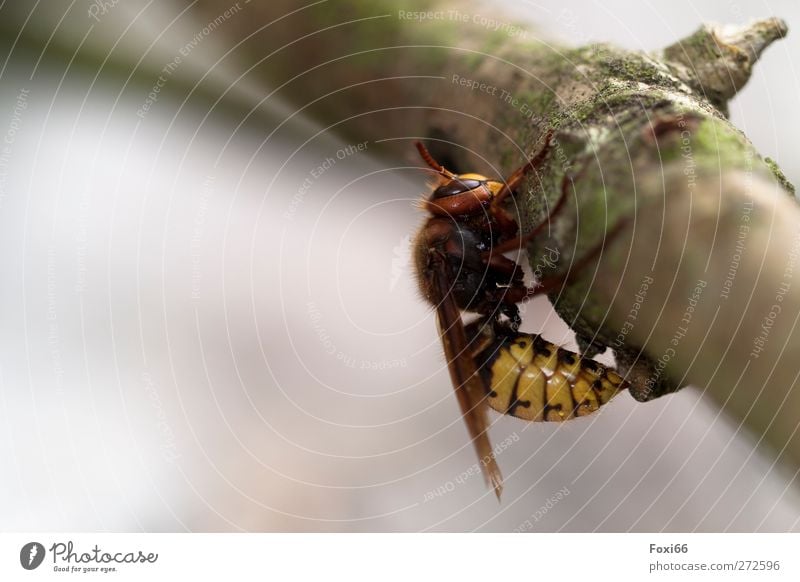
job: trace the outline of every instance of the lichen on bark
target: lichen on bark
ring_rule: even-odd
[[[556,127],[555,149],[570,141],[568,151],[559,157],[569,161],[568,166],[552,164],[533,181],[521,213],[528,229],[546,217],[546,199],[551,205],[562,181],[567,177],[575,182],[572,213],[555,219],[548,244],[536,239],[528,248],[532,264],[541,264],[541,249],[554,247],[563,251],[562,264],[568,266],[596,247],[610,227],[628,219],[635,225],[637,207],[650,208],[653,203],[666,205],[667,189],[645,186],[655,178],[681,172],[687,178],[682,188],[694,189],[699,176],[739,171],[768,178],[780,172],[775,164],[762,160],[745,136],[727,121],[727,102],[748,79],[753,63],[770,41],[786,34],[785,24],[771,19],[737,31],[729,30],[725,38],[713,28],[704,26],[685,42],[679,42],[653,56],[622,51],[606,45],[573,51],[576,70],[590,71],[568,89],[585,98],[565,104],[550,120],[550,127]],[[596,277],[622,278],[629,255],[614,253],[601,270],[580,274],[550,296],[556,310],[573,329],[582,348],[592,354],[613,347],[619,368],[633,381],[632,395],[639,400],[649,400],[678,389],[689,382],[684,369],[658,365],[658,356],[628,333],[620,334],[626,323],[612,303],[594,291]],[[757,49],[738,47],[737,39],[758,45]],[[575,85],[582,82],[590,91]]]

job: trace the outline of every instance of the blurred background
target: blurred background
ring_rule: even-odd
[[[475,458],[447,375],[432,312],[419,300],[409,262],[409,243],[423,216],[411,205],[425,190],[425,174],[416,167],[380,159],[372,143],[345,142],[269,94],[273,88],[238,64],[235,38],[225,35],[225,19],[247,18],[247,0],[219,7],[231,14],[214,27],[187,2],[93,1],[0,6],[0,433],[0,526],[4,530],[237,531],[800,531],[800,504],[795,475],[786,472],[734,420],[724,417],[693,388],[642,406],[624,393],[595,417],[547,427],[492,415],[492,440],[507,444],[498,458],[506,480],[502,505],[473,470]],[[747,88],[731,103],[731,116],[763,154],[778,160],[792,183],[800,182],[797,56],[800,52],[800,7],[790,0],[745,2],[704,0],[663,2],[507,0],[484,9],[497,18],[500,3],[516,21],[536,24],[538,34],[572,44],[606,40],[632,49],[654,50],[685,36],[704,22],[740,23],[774,14],[787,20],[791,34],[764,53]],[[525,328],[575,348],[572,335],[543,299],[525,307]]]

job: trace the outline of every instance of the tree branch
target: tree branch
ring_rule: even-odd
[[[579,343],[590,353],[612,347],[621,370],[634,382],[633,395],[646,401],[688,384],[706,388],[711,396],[797,466],[800,461],[800,438],[795,432],[800,401],[797,378],[800,355],[800,281],[793,281],[800,242],[800,209],[787,191],[792,189],[775,164],[761,158],[744,135],[726,120],[727,103],[746,82],[766,46],[787,33],[784,22],[772,18],[743,27],[705,28],[651,56],[601,44],[569,49],[543,41],[528,29],[496,16],[424,1],[324,2],[299,9],[287,0],[248,6],[251,17],[226,24],[255,70],[275,87],[274,97],[283,98],[343,135],[381,141],[387,152],[409,156],[413,139],[426,138],[434,155],[456,168],[503,177],[541,148],[545,131],[555,131],[545,168],[530,179],[517,200],[524,230],[540,222],[559,194],[564,180],[573,180],[570,200],[546,233],[529,246],[531,266],[541,265],[545,247],[556,250],[559,265],[544,275],[562,274],[604,240],[606,245],[596,261],[550,295],[557,311],[577,333]],[[207,18],[220,10],[218,2],[206,0],[197,4]],[[608,231],[623,225],[620,234],[607,238]]]

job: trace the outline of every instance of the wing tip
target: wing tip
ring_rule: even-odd
[[[495,463],[492,457],[492,464],[485,466],[484,475],[488,487],[493,490],[497,498],[498,502],[500,502],[503,489],[503,479],[498,467]]]
[[[493,481],[491,485],[493,487],[498,503],[501,503],[501,497],[503,488],[502,483],[503,482]]]

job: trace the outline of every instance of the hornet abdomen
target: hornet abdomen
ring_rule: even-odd
[[[591,414],[597,410],[620,391],[627,388],[627,383],[616,373],[593,360],[581,357],[577,354],[546,341],[540,335],[509,331],[484,348],[478,356],[481,373],[488,391],[487,403],[496,411],[530,421],[562,421]]]

